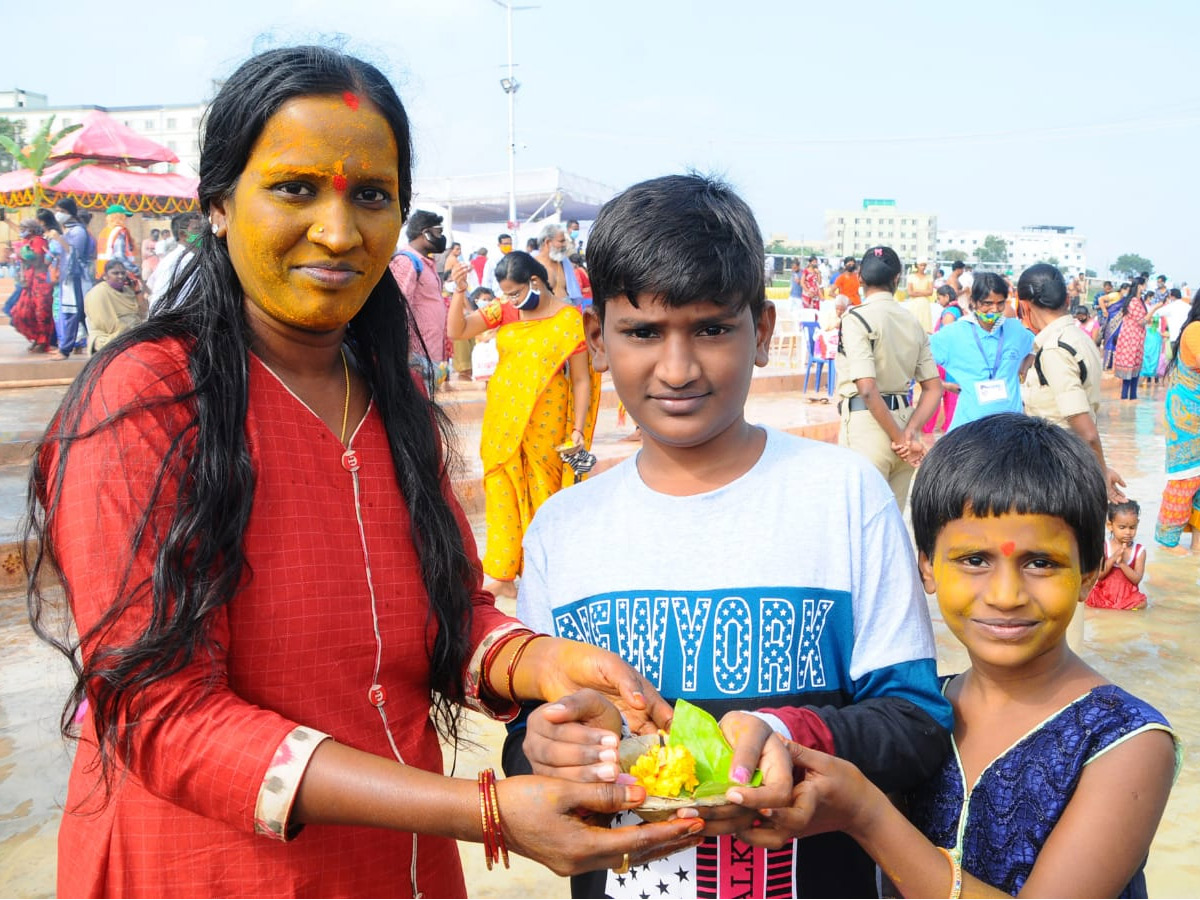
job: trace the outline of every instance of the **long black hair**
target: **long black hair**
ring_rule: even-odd
[[[1172,356],[1168,368],[1168,372],[1173,371],[1178,364],[1181,345],[1184,331],[1193,323],[1200,321],[1200,291],[1196,291],[1193,295],[1188,317],[1181,326],[1178,334],[1172,346]]]
[[[251,577],[242,542],[254,503],[255,477],[245,436],[251,334],[244,312],[244,294],[224,241],[207,230],[152,318],[113,341],[93,359],[68,391],[39,448],[31,476],[25,537],[29,614],[35,631],[70,659],[77,679],[62,714],[62,733],[73,737],[73,721],[87,690],[106,785],[116,758],[129,761],[135,748],[133,733],[143,713],[144,689],[180,671],[212,650],[209,628],[214,612],[229,603]],[[131,550],[106,613],[87,634],[72,636],[69,621],[59,631],[51,621],[53,605],[39,587],[39,575],[56,566],[54,526],[73,444],[147,409],[146,400],[136,400],[95,422],[93,398],[108,366],[131,345],[162,340],[178,340],[188,347],[188,385],[155,403],[185,410],[183,427],[172,435],[143,512],[130,531]],[[465,698],[461,672],[468,657],[473,573],[454,512],[442,489],[448,478],[443,447],[450,445],[448,420],[416,383],[409,368],[409,309],[387,270],[347,329],[346,340],[383,420],[399,485],[407,506],[434,629],[428,643],[432,716],[441,735],[456,741],[460,702]],[[221,89],[205,116],[198,197],[204,213],[231,194],[265,125],[282,105],[296,97],[352,92],[370,99],[389,123],[398,148],[399,210],[406,217],[411,200],[411,143],[407,115],[391,84],[375,67],[321,46],[269,50],[245,62]],[[148,613],[134,638],[118,646],[105,640],[123,615],[136,606]],[[153,570],[148,576],[134,575],[133,560],[138,549],[153,555]],[[163,501],[171,504],[166,530],[156,529],[150,513]],[[64,578],[64,591],[70,601],[73,586]]]

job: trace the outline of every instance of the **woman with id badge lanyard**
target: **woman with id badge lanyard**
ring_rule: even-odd
[[[997,273],[985,272],[976,274],[971,293],[972,315],[942,328],[929,339],[935,361],[962,387],[951,428],[1000,412],[1023,412],[1020,381],[1026,359],[1032,351],[1033,335],[1018,319],[1004,316],[1010,287]]]

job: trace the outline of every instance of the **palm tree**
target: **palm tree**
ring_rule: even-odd
[[[82,124],[71,125],[52,133],[53,124],[55,116],[51,115],[41,126],[28,146],[21,147],[9,136],[0,133],[0,145],[15,162],[17,167],[29,170],[33,173],[35,181],[35,194],[40,194],[41,178],[51,160],[53,149],[63,137],[81,128]],[[55,186],[74,170],[96,161],[88,159],[81,159],[57,172],[47,184],[48,188]]]

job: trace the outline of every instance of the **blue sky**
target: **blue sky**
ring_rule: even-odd
[[[820,239],[826,208],[853,207],[865,197],[894,197],[903,210],[937,212],[941,228],[1013,229],[1028,224],[1072,224],[1089,239],[1089,263],[1100,270],[1124,251],[1140,252],[1173,278],[1200,283],[1192,217],[1200,191],[1192,160],[1200,137],[1199,2],[887,2],[831,3],[542,0],[515,14],[514,51],[520,88],[517,107],[518,168],[557,166],[620,188],[640,179],[692,167],[726,176],[750,202],[765,233]],[[402,0],[224,0],[129,7],[129,15],[97,17],[95,3],[54,3],[53,14],[26,2],[5,10],[8,35],[41,34],[46,40],[9,40],[0,62],[0,83],[50,94],[50,103],[115,105],[191,102],[211,96],[211,80],[225,76],[252,51],[300,41],[339,40],[389,73],[413,117],[419,176],[504,171],[508,107],[499,83],[506,57],[504,10],[491,0],[449,0],[420,4]]]

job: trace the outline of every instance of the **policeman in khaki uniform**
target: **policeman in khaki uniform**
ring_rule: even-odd
[[[921,428],[938,406],[943,389],[925,331],[915,317],[893,298],[903,269],[897,254],[889,246],[868,249],[859,268],[865,293],[863,304],[848,311],[842,320],[837,368],[840,423],[839,443],[864,454],[888,482],[901,508],[905,505],[914,469],[926,452],[920,437]],[[922,386],[917,409],[909,407],[908,388],[914,379]]]
[[[1026,414],[1045,418],[1055,424],[1073,431],[1091,448],[1107,474],[1110,498],[1118,503],[1126,498],[1119,488],[1125,486],[1120,474],[1107,467],[1096,422],[1100,404],[1100,380],[1103,369],[1101,355],[1094,342],[1078,325],[1071,312],[1064,278],[1056,267],[1042,262],[1024,270],[1018,281],[1018,299],[1028,302],[1028,323],[1036,332],[1033,345],[1034,359],[1025,376],[1022,392]]]

